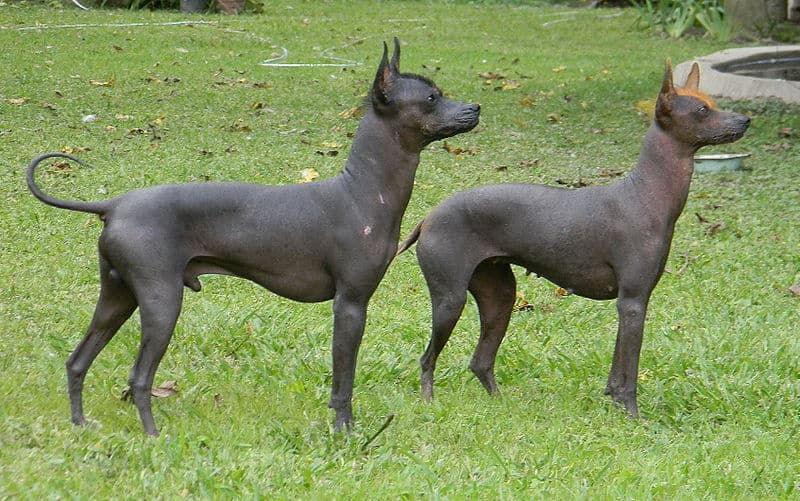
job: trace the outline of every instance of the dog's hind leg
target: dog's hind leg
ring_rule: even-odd
[[[470,368],[490,394],[498,391],[494,373],[495,360],[498,349],[506,333],[516,296],[516,280],[509,264],[505,263],[493,263],[489,260],[482,263],[477,267],[469,284],[469,290],[476,300],[479,310],[481,329],[478,342],[470,364]]]
[[[130,375],[129,381],[134,403],[139,413],[145,432],[153,437],[158,435],[151,409],[151,391],[155,373],[171,339],[181,308],[183,296],[183,284],[181,276],[178,272],[174,277],[164,276],[137,281],[134,286],[139,303],[142,333],[140,347],[136,360]]]
[[[100,260],[100,270],[101,284],[99,298],[91,322],[83,339],[74,350],[66,363],[68,386],[71,408],[71,418],[74,424],[82,426],[85,422],[82,400],[82,391],[85,377],[89,368],[97,356],[131,315],[136,308],[137,303],[131,291],[119,278],[105,259],[101,255]]]
[[[429,402],[433,397],[433,379],[436,362],[439,355],[446,344],[463,310],[466,300],[466,284],[449,288],[439,288],[436,283],[429,282],[430,288],[432,308],[432,334],[428,346],[420,359],[421,373],[421,392],[424,399]]]

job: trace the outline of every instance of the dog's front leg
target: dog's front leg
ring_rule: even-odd
[[[329,407],[335,410],[336,414],[334,431],[339,432],[345,429],[349,432],[352,424],[352,393],[357,357],[365,326],[366,312],[369,297],[364,297],[337,292],[333,305],[334,315],[334,327],[332,351],[333,363],[333,382]]]
[[[638,417],[637,392],[638,366],[643,336],[643,329],[649,295],[630,297],[621,296],[617,299],[617,307],[619,320],[617,337],[605,394],[610,395],[614,401],[624,404],[627,411],[631,417]]]

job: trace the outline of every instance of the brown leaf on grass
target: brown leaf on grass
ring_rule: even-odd
[[[360,106],[356,106],[343,111],[338,114],[339,117],[345,119],[357,119],[363,117],[363,108]]]
[[[336,150],[316,150],[315,153],[322,156],[334,157],[338,155],[340,153]]]
[[[319,178],[319,173],[315,169],[311,168],[301,170],[301,179],[298,181],[301,183],[306,183],[311,182]]]
[[[129,130],[129,132],[124,136],[129,139],[130,139],[135,137],[139,135],[143,135],[148,133],[148,131],[144,129],[140,128],[134,128]]]
[[[47,102],[43,102],[41,105],[41,106],[43,109],[47,109],[52,111],[56,111],[57,109],[55,105],[51,103]]]
[[[145,78],[145,82],[150,83],[169,85],[179,83],[182,79],[175,77],[159,77],[151,75]]]
[[[503,81],[502,85],[495,87],[495,90],[513,90],[518,88],[522,85],[520,83],[514,80],[508,79],[507,79]]]
[[[214,406],[218,408],[222,406],[222,398],[220,394],[218,393],[214,395]]]
[[[799,283],[789,287],[788,290],[794,295],[800,297],[800,283]]]
[[[556,296],[560,298],[570,295],[574,292],[573,291],[568,289],[565,289],[561,287],[557,287],[555,291]]]
[[[13,105],[21,105],[27,102],[29,98],[27,98],[21,97],[23,98],[11,98],[5,99],[5,103],[6,102]]]
[[[535,107],[536,103],[532,95],[527,95],[520,99],[518,103],[524,107]]]
[[[165,381],[161,386],[151,389],[151,395],[160,398],[167,398],[177,394],[176,386],[177,388],[177,381]]]
[[[561,121],[561,116],[557,113],[549,113],[546,118],[548,122],[553,123],[560,123]]]
[[[457,147],[451,145],[444,141],[443,145],[443,149],[449,153],[456,155],[458,157],[462,157],[468,155],[472,156],[477,155],[477,150],[468,149]]]
[[[513,311],[530,311],[534,310],[534,306],[529,303],[521,293],[517,292],[516,295],[517,300],[513,307]]]
[[[778,135],[781,137],[787,138],[793,136],[794,132],[792,128],[790,127],[782,127],[779,131]]]
[[[505,77],[497,73],[491,72],[486,72],[478,74],[484,81],[484,85],[491,85],[496,81],[505,78]]]
[[[115,84],[115,80],[116,79],[112,78],[110,80],[104,81],[94,80],[90,80],[89,83],[90,86],[101,87],[110,87],[114,85]]]
[[[705,226],[706,226],[706,231],[709,236],[713,236],[726,228],[725,223],[721,221],[713,222],[710,221],[700,214],[695,212],[695,214],[699,222]]]
[[[71,164],[65,161],[57,161],[50,164],[51,168],[47,172],[52,174],[56,174],[64,176],[69,176],[73,172]]]
[[[68,154],[74,154],[89,151],[89,148],[85,147],[81,147],[63,146],[60,151],[63,153]]]
[[[252,130],[250,126],[244,123],[243,119],[239,118],[234,123],[229,126],[229,130],[233,132],[249,132]]]

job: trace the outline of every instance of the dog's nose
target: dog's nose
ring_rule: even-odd
[[[480,108],[481,108],[479,104],[473,104],[470,106],[470,110],[476,113],[480,112]]]

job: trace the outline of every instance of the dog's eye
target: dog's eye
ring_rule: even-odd
[[[434,94],[432,94],[428,96],[427,101],[431,103],[435,102],[437,100],[437,96]]]
[[[707,106],[703,105],[702,105],[697,108],[697,112],[701,114],[705,114],[708,113],[709,109]]]

